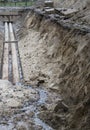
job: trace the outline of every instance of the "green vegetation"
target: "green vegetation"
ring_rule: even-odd
[[[15,0],[11,1],[4,0],[0,0],[0,7],[7,6],[13,7],[16,6],[31,6],[37,1],[35,0],[28,0],[30,1],[26,0],[20,1]]]

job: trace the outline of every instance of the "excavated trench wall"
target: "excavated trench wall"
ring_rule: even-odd
[[[27,15],[21,27],[21,30],[17,31],[17,35],[19,39],[19,44],[21,59],[24,76],[25,83],[29,84],[40,85],[41,83],[48,88],[49,88],[61,94],[66,103],[71,107],[72,105],[72,116],[70,115],[68,119],[69,123],[70,123],[68,128],[66,129],[79,129],[85,130],[89,125],[89,114],[90,92],[90,40],[90,34],[88,33],[82,33],[81,31],[73,29],[69,29],[62,26],[61,26],[55,22],[48,18],[46,18],[42,15],[39,14],[32,11],[27,14]],[[22,29],[24,24],[24,30]]]
[[[28,40],[23,44],[27,44],[28,41],[29,52],[30,51],[32,50],[31,45],[32,43],[29,38],[27,39],[27,36],[28,38],[31,31],[31,34],[33,30],[38,33],[39,36],[38,36],[41,41],[37,41],[36,46],[33,47],[37,49],[38,43],[40,46],[40,50],[38,47],[37,53],[41,53],[41,48],[43,52],[44,51],[42,54],[42,58],[37,64],[39,67],[38,63],[41,64],[43,58],[44,58],[43,62],[45,62],[46,59],[48,63],[46,63],[44,67],[43,64],[40,69],[41,70],[43,69],[41,68],[46,68],[49,63],[50,66],[50,62],[53,70],[50,76],[48,70],[46,75],[44,71],[42,73],[43,76],[45,74],[47,77],[48,83],[47,83],[49,88],[50,87],[52,82],[55,83],[51,86],[53,87],[58,86],[58,89],[62,90],[61,94],[66,93],[64,94],[69,93],[69,95],[67,96],[71,97],[71,99],[72,101],[75,94],[80,92],[79,91],[82,89],[84,89],[83,86],[87,88],[88,84],[86,83],[88,82],[89,64],[90,57],[89,56],[89,34],[80,34],[82,33],[76,30],[65,29],[59,25],[53,22],[49,19],[44,18],[44,17],[34,13],[29,13],[25,21],[24,21],[26,25],[26,30],[24,25],[24,31],[20,30],[18,33],[18,36],[23,38],[20,41],[20,46],[22,43],[22,47],[23,45],[22,40]],[[34,69],[38,71],[38,67]],[[59,69],[56,71],[55,73],[55,69]],[[28,59],[31,58],[32,58],[32,57],[28,57]],[[52,76],[54,74],[56,75],[53,77]],[[71,94],[70,96],[70,93],[73,93],[73,95]],[[34,60],[36,57],[33,57]],[[29,75],[28,73],[28,77],[30,78]],[[54,79],[52,81],[51,78],[52,78]],[[25,36],[23,37],[23,33]],[[46,48],[43,49],[43,46],[44,47]],[[37,79],[39,80],[39,76]],[[58,80],[57,82],[56,80],[57,78]],[[34,37],[35,39],[34,35],[32,38]],[[43,80],[45,79],[43,78],[42,78]],[[25,45],[23,46],[26,47]]]

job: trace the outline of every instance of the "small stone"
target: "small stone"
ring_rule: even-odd
[[[25,126],[17,126],[17,130],[27,130]]]
[[[41,106],[42,111],[43,110],[47,110],[47,108],[43,103]]]
[[[66,112],[67,112],[69,108],[68,107],[63,101],[58,101],[57,105],[55,107],[54,111],[57,112],[61,111]]]
[[[20,102],[15,100],[16,99],[8,99],[7,102],[7,106],[10,107],[18,107],[22,104]]]

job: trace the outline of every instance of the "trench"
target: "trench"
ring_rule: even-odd
[[[17,85],[18,83],[18,85],[23,84],[22,79],[23,81],[23,74],[21,64],[19,50],[18,46],[18,42],[16,38],[15,39],[15,35],[13,27],[13,23],[9,22],[5,22],[5,40],[3,44],[3,56],[2,75],[2,79],[5,80],[9,80],[13,85]],[[46,100],[48,96],[48,92],[45,90],[41,88],[36,88],[37,93],[38,91],[39,99],[35,102],[29,105],[27,102],[20,110],[19,108],[19,112],[18,114],[14,114],[13,117],[9,118],[7,122],[7,124],[4,124],[0,123],[0,130],[13,130],[15,128],[15,124],[13,122],[14,118],[18,117],[18,116],[22,115],[23,111],[25,113],[31,112],[30,111],[34,113],[34,116],[30,119],[33,119],[33,124],[34,122],[36,126],[39,125],[40,125],[42,129],[47,130],[53,130],[53,128],[52,128],[40,119],[39,119],[38,115],[40,112],[39,107],[47,102],[46,101]],[[20,125],[24,124],[24,126],[25,126],[27,130],[28,128],[26,123],[22,121],[18,121],[19,126]],[[29,86],[28,86],[28,87],[32,88]],[[32,89],[34,89],[33,87]]]
[[[78,130],[82,129],[83,130],[90,129],[89,125],[90,119],[90,110],[89,112],[90,106],[90,95],[89,97],[90,87],[90,57],[89,53],[90,49],[90,28],[86,21],[86,16],[84,16],[84,19],[78,17],[83,17],[80,10],[80,14],[75,14],[70,18],[66,16],[60,15],[58,11],[57,14],[44,14],[43,10],[38,8],[39,9],[33,9],[27,14],[19,18],[15,24],[17,33],[19,39],[18,42],[15,36],[13,23],[9,22],[5,22],[5,36],[3,52],[3,68],[2,79],[7,79],[14,84],[10,90],[20,83],[21,85],[21,79],[23,82],[23,74],[24,73],[25,84],[31,85],[37,85],[33,87],[29,86],[26,86],[27,91],[32,88],[34,90],[38,93],[38,97],[34,100],[29,98],[37,94],[24,95],[24,101],[26,102],[22,101],[22,106],[14,108],[14,110],[10,108],[6,111],[6,115],[2,113],[4,113],[6,103],[1,107],[3,110],[0,109],[0,129],[7,130],[48,130],[53,129],[49,126],[51,126],[57,130]],[[62,95],[63,99],[63,102],[57,102],[55,96],[53,101],[50,100],[54,96],[53,92],[56,92],[56,96],[60,99],[59,95]],[[0,100],[2,99],[2,95],[1,86],[1,82],[0,84]],[[15,111],[13,115],[7,113],[12,110]],[[20,97],[25,91],[21,91],[19,97],[21,101]],[[24,85],[18,86],[23,89]],[[86,5],[83,11],[87,10]],[[25,126],[17,128],[17,124],[18,126]],[[41,84],[45,85],[40,88]],[[64,100],[67,105],[63,104]],[[21,68],[21,61],[23,66]],[[22,74],[22,68],[24,69]],[[0,107],[2,104],[0,101]],[[20,49],[20,54],[18,53]],[[11,98],[7,95],[9,99]],[[5,122],[2,120],[6,120]]]
[[[18,43],[18,42],[15,41],[14,30],[13,32],[13,27],[12,23],[9,23],[5,22],[5,39],[3,47],[4,45],[4,52],[3,56],[4,54],[3,60],[3,64],[2,75],[2,79],[5,79],[10,81],[14,84],[18,83],[20,82],[19,69],[20,66],[18,66],[18,59],[17,55],[18,53],[16,49],[16,47]]]

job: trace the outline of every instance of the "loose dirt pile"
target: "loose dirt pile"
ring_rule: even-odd
[[[54,108],[56,103],[62,98],[54,92],[53,93],[53,97],[52,95],[51,97],[52,93],[48,92],[43,89],[39,88],[33,88],[29,86],[15,85],[14,87],[9,81],[5,80],[0,80],[0,130],[4,129],[5,130],[40,130],[54,130],[46,124],[41,120],[38,118],[38,114],[43,111],[49,109],[47,110],[52,110],[52,106]]]
[[[66,9],[69,8],[77,9],[78,11],[76,15],[72,15],[74,16],[70,19],[73,21],[81,23],[82,25],[85,24],[85,23],[90,25],[90,1],[88,0],[83,0],[85,1],[79,0],[54,0],[54,3],[55,7],[66,8]]]
[[[32,105],[32,104],[39,100],[40,96],[39,98],[39,92],[35,90],[30,87],[21,86],[19,85],[13,86],[9,81],[5,80],[0,80],[0,130],[4,129],[5,130],[20,130],[24,129],[27,130],[32,129],[30,130],[36,129],[36,126],[38,130],[42,129],[43,128],[39,125],[36,125],[33,117],[34,117],[35,114],[34,109],[35,111],[35,107],[34,105],[36,104]]]
[[[6,109],[6,110],[12,108],[19,108],[23,106],[26,101],[35,100],[36,96],[38,96],[36,91],[35,91],[32,89],[28,88],[28,89],[24,87],[17,86],[13,86],[9,81],[1,80],[0,81],[0,100],[1,98],[0,106],[0,110],[3,111]]]
[[[48,18],[46,18],[40,14],[31,12],[27,16],[23,24],[24,28],[23,33],[22,30],[18,31],[19,43],[20,53],[23,71],[24,73],[24,79],[26,84],[38,85],[42,84],[48,88],[52,89],[53,90],[62,95],[63,98],[66,103],[69,107],[69,112],[65,111],[64,110],[64,115],[66,112],[66,117],[67,121],[65,121],[66,129],[69,130],[86,130],[90,127],[89,123],[90,107],[89,102],[90,104],[90,94],[89,96],[90,89],[89,85],[90,77],[89,70],[90,72],[90,55],[89,57],[90,47],[89,42],[90,38],[90,34],[84,33],[76,29],[77,30],[73,29],[64,28],[58,24],[52,21]],[[58,113],[58,115],[62,113],[62,112],[58,110],[61,109],[57,103],[57,110],[45,111],[49,113],[48,114],[53,115],[48,119],[48,123],[58,130],[61,129],[60,125],[58,126],[59,122],[57,122],[58,118],[52,114]],[[53,120],[51,124],[50,120],[55,118],[56,123],[56,127],[53,122]],[[47,120],[46,114],[44,118],[43,112],[41,118],[43,118],[43,120]],[[63,123],[62,121],[61,126]]]

